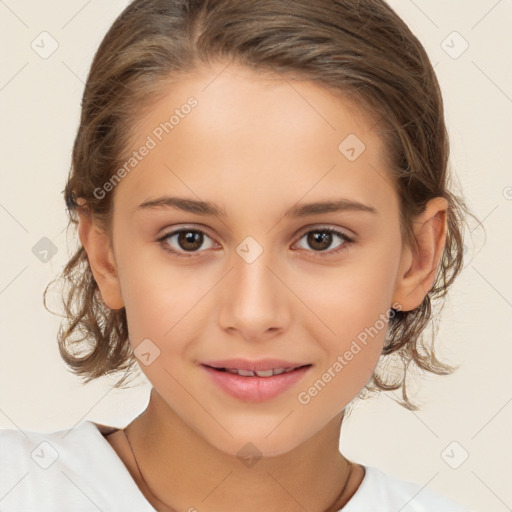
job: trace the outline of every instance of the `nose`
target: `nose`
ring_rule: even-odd
[[[283,283],[285,279],[276,262],[272,260],[271,251],[264,250],[254,261],[235,254],[233,260],[233,267],[224,281],[219,294],[220,305],[219,314],[219,323],[222,329],[237,333],[248,341],[255,341],[273,336],[287,328],[291,317],[290,308],[291,293]]]

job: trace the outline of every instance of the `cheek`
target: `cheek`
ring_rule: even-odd
[[[329,326],[329,332],[323,325],[310,329],[310,333],[321,347],[324,355],[309,379],[300,389],[296,398],[300,408],[307,412],[310,416],[320,418],[324,421],[330,420],[351,402],[368,382],[378,363],[386,337],[391,310],[387,300],[389,295],[385,290],[382,294],[376,293],[375,282],[369,287],[364,286],[362,281],[353,276],[359,285],[357,289],[347,286],[343,291],[333,288],[323,292],[336,296],[336,300],[330,298],[324,302],[324,307],[320,309],[323,321]]]
[[[200,299],[207,291],[207,282],[203,285],[195,280],[191,267],[187,269],[170,265],[167,261],[163,251],[146,243],[146,247],[140,247],[132,246],[130,251],[120,264],[120,278],[122,293],[125,304],[131,344],[135,347],[144,339],[152,339],[161,349],[177,351],[176,341],[181,338],[175,335],[182,330],[200,307]]]
[[[126,309],[131,343],[135,346],[143,339],[150,338],[162,351],[176,353],[181,351],[180,340],[187,340],[186,330],[200,310],[199,298],[202,290],[188,286],[184,286],[175,280],[171,280],[174,291],[167,286],[152,284],[150,280],[146,281],[147,275],[142,284],[132,283],[130,287],[132,300],[127,302]]]
[[[298,294],[309,308],[322,322],[318,321],[321,337],[330,339],[340,349],[347,340],[357,336],[361,331],[374,325],[377,320],[391,308],[397,265],[395,250],[388,254],[383,251],[375,251],[378,257],[368,251],[366,253],[354,254],[337,268],[331,267],[315,271],[315,273],[302,271],[294,280]],[[308,320],[312,316],[307,314]]]
[[[328,401],[343,408],[361,389],[371,376],[378,362],[385,340],[391,311],[393,290],[399,256],[396,250],[388,245],[379,251],[361,253],[361,257],[355,258],[335,271],[329,269],[329,280],[317,274],[313,279],[303,280],[302,296],[309,307],[318,318],[308,315],[304,325],[323,350],[324,358],[311,380],[311,385],[318,381],[318,390],[312,389],[305,400],[322,395],[316,402]]]

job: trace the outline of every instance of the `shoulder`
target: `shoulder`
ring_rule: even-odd
[[[79,512],[103,510],[122,510],[117,506],[127,505],[126,510],[133,510],[130,506],[137,501],[141,511],[154,510],[143,500],[126,468],[104,436],[117,429],[89,421],[83,421],[74,427],[50,432],[25,431],[14,429],[0,429],[0,492],[2,512],[22,511],[56,511],[73,510]]]
[[[37,467],[48,469],[55,463],[72,463],[73,455],[80,456],[87,454],[91,447],[103,447],[104,443],[102,435],[96,424],[90,421],[86,421],[72,428],[48,432],[16,429],[0,429],[0,456],[4,462],[7,461],[12,463],[11,468],[15,465],[29,470],[34,463]]]
[[[414,482],[399,479],[386,473],[377,467],[371,466],[365,466],[365,477],[356,492],[340,512],[366,512],[372,510],[378,510],[382,512],[388,512],[399,510],[403,512],[471,512],[468,508],[461,505],[442,495]]]

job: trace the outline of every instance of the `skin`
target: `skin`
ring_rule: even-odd
[[[158,510],[196,508],[202,512],[233,510],[256,511],[323,511],[334,502],[348,477],[348,460],[338,451],[343,410],[365,385],[375,368],[385,340],[386,328],[382,328],[307,405],[296,398],[325,373],[365,328],[369,328],[397,302],[405,312],[419,306],[432,285],[445,242],[447,201],[439,197],[431,200],[414,224],[418,247],[408,247],[400,237],[398,197],[383,163],[385,149],[369,120],[351,104],[314,83],[261,74],[238,66],[222,64],[191,73],[168,88],[168,94],[136,122],[134,148],[139,148],[156,127],[193,95],[199,104],[114,188],[113,249],[97,224],[82,214],[79,233],[105,304],[112,309],[126,308],[131,345],[134,349],[148,337],[161,353],[150,365],[139,364],[153,386],[147,409],[126,427],[148,489],[143,482],[122,429],[107,438],[147,498]],[[235,357],[253,359],[276,357],[313,365],[305,379],[272,400],[256,404],[232,398],[214,385],[198,365],[201,361]],[[168,209],[132,213],[141,202],[166,195],[213,201],[226,210],[225,219]],[[333,212],[299,218],[282,218],[284,210],[292,205],[343,197],[373,206],[378,214],[356,211]],[[193,257],[186,259],[166,253],[157,238],[183,227],[205,229],[208,234],[195,253],[187,252],[175,237],[162,243]],[[338,254],[327,255],[346,242],[335,234],[323,251],[309,243],[305,232],[334,227],[355,239]],[[355,161],[349,161],[337,148],[349,134],[356,134],[367,148]],[[342,507],[358,488],[365,474],[362,466],[355,464],[345,491],[335,505]],[[235,249],[249,235],[264,249],[256,260],[248,264]],[[253,467],[246,467],[236,455],[250,441],[263,456]]]

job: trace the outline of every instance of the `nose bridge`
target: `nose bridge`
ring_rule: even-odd
[[[252,298],[252,300],[265,300],[268,305],[277,292],[276,288],[278,284],[273,273],[268,269],[276,265],[273,262],[274,251],[269,247],[268,236],[263,243],[258,242],[253,236],[247,236],[236,248],[236,254],[233,255],[234,272],[233,281],[233,290],[242,295],[239,299],[248,298]],[[261,235],[258,239],[262,240]]]
[[[284,294],[283,284],[275,276],[277,265],[274,256],[274,251],[257,241],[255,237],[248,236],[237,246],[232,258],[232,265],[233,269],[226,283],[226,288],[221,306],[220,318],[224,328],[230,327],[243,331],[246,336],[251,337],[261,335],[269,329],[283,327],[286,319],[286,298]]]

